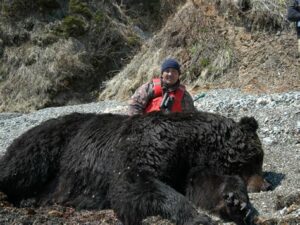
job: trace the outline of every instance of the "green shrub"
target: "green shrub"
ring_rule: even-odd
[[[207,67],[210,63],[210,60],[207,58],[201,58],[199,62],[200,67],[203,68]]]
[[[71,36],[75,37],[83,35],[85,32],[85,22],[80,17],[74,16],[68,16],[63,19],[60,29],[62,31],[65,36]]]
[[[97,24],[101,24],[102,23],[106,20],[105,15],[103,12],[104,11],[97,10],[96,13],[95,13],[93,18],[94,20]]]
[[[82,15],[87,18],[90,19],[92,18],[92,13],[87,4],[79,0],[70,0],[69,5],[69,13],[72,14],[78,14]]]
[[[139,46],[141,42],[140,38],[138,36],[132,35],[133,36],[128,36],[127,38],[127,42],[129,46]]]

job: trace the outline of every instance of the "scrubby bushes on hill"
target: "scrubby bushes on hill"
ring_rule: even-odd
[[[85,0],[30,0],[26,1],[14,0],[5,0],[0,2],[0,107],[0,111],[27,111],[50,106],[87,102],[95,99],[103,81],[114,75],[118,71],[129,61],[152,31],[157,30],[165,19],[161,13],[166,12],[170,15],[168,4],[172,5],[173,10],[177,10],[175,5],[182,1],[169,2],[165,0],[148,1],[121,1],[117,0],[109,1]]]
[[[240,25],[245,26],[250,30],[266,30],[270,31],[274,30],[283,29],[288,25],[286,18],[286,9],[288,0],[213,0],[223,14],[231,20]]]
[[[276,91],[283,91],[289,89],[299,89],[299,63],[294,56],[293,39],[293,34],[290,29],[285,18],[286,8],[286,1],[278,0],[212,0],[193,0],[187,2],[180,10],[169,19],[163,28],[121,72],[106,83],[106,87],[99,95],[100,100],[115,98],[124,100],[129,98],[139,85],[155,76],[159,76],[159,65],[164,58],[170,56],[178,58],[183,65],[181,79],[189,88],[191,92],[204,91],[213,88],[224,88],[233,87],[255,92]]]
[[[55,10],[59,9],[62,5],[61,4],[66,1],[58,0],[25,0],[27,1],[19,0],[5,0],[0,3],[1,9],[1,14],[7,17],[15,19],[18,19],[23,17],[34,12],[42,12]]]
[[[162,59],[168,56],[177,57],[183,64],[182,80],[192,88],[224,86],[225,82],[229,87],[238,86],[236,77],[248,73],[247,69],[252,62],[258,60],[260,64],[252,67],[258,68],[264,66],[264,57],[253,54],[252,58],[247,59],[248,53],[245,53],[253,43],[252,34],[262,32],[281,31],[288,27],[284,16],[287,1],[279,0],[191,0],[157,0],[153,1],[133,0],[115,0],[109,1],[87,0],[39,0],[35,1],[3,0],[0,4],[0,111],[26,111],[49,106],[79,103],[96,100],[101,91],[101,99],[114,98],[127,99],[139,85],[159,73],[157,69]],[[287,49],[281,42],[279,48],[269,48],[278,51],[273,58],[280,61],[280,49]],[[283,81],[277,71],[267,70],[272,72],[277,84]],[[66,50],[64,58],[69,60],[65,67],[59,50]],[[260,79],[251,78],[252,72],[245,82],[256,82]],[[270,57],[267,63],[278,66]],[[255,48],[268,47],[260,42]],[[71,45],[73,50],[68,50]],[[289,68],[285,63],[284,68]],[[163,30],[159,30],[164,25]]]

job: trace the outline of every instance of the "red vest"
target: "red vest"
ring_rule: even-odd
[[[154,93],[154,98],[149,101],[148,105],[144,111],[144,113],[148,113],[154,111],[160,111],[160,107],[162,99],[163,98],[162,93],[161,81],[158,77],[157,79],[153,79],[153,83],[154,85],[153,89]],[[168,94],[174,98],[174,102],[171,109],[171,112],[182,112],[181,102],[185,91],[185,86],[181,85],[174,91]]]

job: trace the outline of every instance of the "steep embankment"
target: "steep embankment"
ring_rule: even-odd
[[[296,58],[296,40],[295,31],[285,18],[287,0],[263,1],[249,0],[160,0],[150,1],[122,0],[105,1],[85,0],[44,0],[36,1],[6,0],[0,2],[0,111],[31,111],[45,107],[90,102],[99,99],[127,99],[141,83],[159,74],[159,65],[164,58],[169,56],[176,57],[183,65],[182,79],[193,92],[215,88],[236,87],[246,91],[271,92],[299,89],[299,58]]]
[[[76,104],[94,101],[101,89],[103,81],[110,78],[126,64],[127,64],[143,42],[147,39],[152,31],[159,28],[165,19],[161,15],[168,15],[173,12],[168,1],[159,1],[143,2],[131,0],[123,1],[115,0],[111,1],[81,0],[30,0],[26,1],[18,0],[0,1],[0,111],[31,111],[42,108],[70,104]],[[176,1],[175,6],[182,1]]]

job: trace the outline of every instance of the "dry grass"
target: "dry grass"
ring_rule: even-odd
[[[104,84],[104,91],[100,94],[99,99],[101,100],[114,98],[123,100],[128,99],[129,96],[133,94],[137,87],[143,83],[155,77],[160,75],[160,64],[162,60],[166,57],[174,57],[179,56],[180,52],[182,52],[182,48],[178,48],[177,46],[172,47],[167,45],[172,45],[171,41],[167,37],[171,37],[173,32],[180,32],[183,23],[188,23],[188,21],[182,21],[182,18],[180,16],[183,11],[189,14],[190,4],[189,7],[184,7],[179,10],[179,12],[172,16],[166,24],[165,26],[154,38],[147,42],[141,50],[122,71],[115,76],[110,80]],[[177,24],[176,28],[171,24]]]
[[[92,67],[85,62],[87,55],[84,48],[74,39],[70,39],[66,40],[61,40],[45,49],[37,46],[28,46],[28,48],[12,47],[8,49],[6,53],[9,58],[7,58],[7,63],[12,64],[16,63],[20,65],[10,70],[5,81],[0,84],[0,111],[24,111],[33,110],[36,108],[45,107],[53,101],[61,90],[66,89],[73,83],[75,77],[77,81],[80,77],[83,79],[89,79],[89,75],[92,71]]]
[[[127,1],[88,1],[70,0],[66,1],[50,0],[29,1],[13,0],[2,0],[0,6],[0,111],[27,111],[52,106],[89,102],[94,100],[102,81],[111,77],[133,58],[140,46],[142,41],[150,37],[148,33],[159,28],[168,15],[177,10],[177,6],[182,0]],[[133,90],[139,80],[135,81],[129,80]],[[153,59],[144,60],[150,64],[155,63]],[[141,71],[145,67],[141,65]]]
[[[282,0],[252,0],[251,2],[252,6],[250,16],[253,22],[252,23],[252,27],[255,28],[263,28],[268,30],[275,29],[282,29],[286,27],[287,26],[286,13],[286,1]]]
[[[213,0],[219,7],[223,14],[236,23],[239,23],[245,26],[251,30],[269,30],[267,31],[282,29],[286,28],[289,25],[286,18],[286,8],[289,0]]]
[[[126,66],[127,67],[110,80],[103,85],[105,85],[105,89],[99,97],[100,100],[107,99],[115,98],[123,100],[127,99],[136,89],[138,86],[154,77],[159,75],[159,63],[161,56],[161,52],[157,49],[152,48],[147,50],[149,51],[139,53],[134,57],[130,64]]]
[[[230,47],[226,44],[226,40],[216,34],[217,29],[211,29],[214,17],[204,20],[205,13],[210,14],[213,8],[205,12],[198,9],[192,2],[188,2],[175,14],[169,18],[165,26],[154,38],[144,45],[142,49],[120,73],[107,82],[105,84],[104,90],[99,97],[100,100],[113,98],[125,100],[131,96],[138,86],[145,82],[150,80],[155,76],[160,76],[159,67],[164,58],[171,57],[177,58],[182,64],[182,71],[181,80],[187,85],[191,87],[196,86],[204,80],[213,80],[222,75],[231,65],[234,60],[234,56]],[[208,71],[204,75],[203,71]]]
[[[268,33],[273,37],[275,32],[281,31],[290,26],[285,19],[287,1],[279,0],[177,0],[146,1],[144,6],[138,4],[133,6],[129,4],[137,1],[128,1],[127,6],[120,1],[93,1],[90,6],[85,4],[80,8],[77,3],[81,1],[74,0],[75,7],[69,7],[69,13],[84,19],[87,26],[84,33],[79,37],[70,38],[66,35],[61,36],[58,29],[56,33],[48,33],[56,28],[61,28],[62,34],[65,30],[60,20],[46,25],[35,19],[26,21],[29,25],[34,21],[32,29],[40,27],[38,32],[24,29],[22,22],[15,27],[1,22],[0,35],[5,47],[0,63],[0,111],[26,111],[49,106],[92,101],[100,87],[99,99],[128,99],[141,84],[160,74],[160,64],[165,57],[176,57],[182,64],[182,81],[191,88],[212,87],[242,87],[251,85],[265,87],[262,81],[268,79],[258,77],[257,74],[272,77],[274,86],[287,86],[295,83],[294,77],[288,82],[282,80],[281,76],[297,76],[295,68],[289,66],[298,64],[294,60],[291,64],[284,64],[284,71],[274,66],[267,70],[259,65],[277,65],[265,54],[282,54],[287,47],[275,38],[276,46],[263,53],[251,52],[260,50],[261,43],[260,34]],[[144,44],[140,51],[136,53],[141,42],[151,35],[145,36],[146,32],[140,33],[134,30],[135,26],[142,28],[154,21],[147,31],[153,31],[163,19],[167,20],[163,28]],[[148,6],[142,17],[135,9]],[[102,80],[113,76],[113,78],[100,85]],[[290,60],[291,50],[289,55],[283,56]],[[16,0],[12,2],[19,2],[23,8],[22,1]],[[286,59],[278,57],[282,62]],[[125,65],[121,72],[116,73]],[[277,75],[279,70],[283,75]],[[287,74],[288,69],[292,75]],[[168,19],[164,18],[171,14]],[[2,4],[2,13],[4,9]]]

